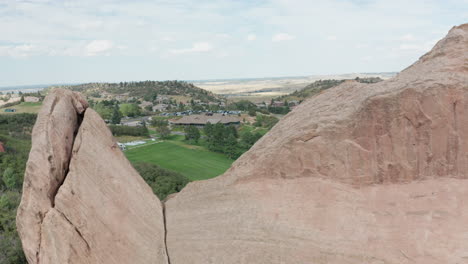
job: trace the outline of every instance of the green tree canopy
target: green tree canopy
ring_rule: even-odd
[[[193,126],[186,126],[184,129],[185,135],[185,139],[191,142],[199,143],[198,142],[198,141],[200,138],[200,133],[199,129]]]
[[[151,187],[154,193],[158,196],[160,200],[164,200],[169,194],[175,193],[180,191],[190,180],[181,174],[176,172],[164,169],[156,165],[148,163],[140,163],[135,165],[135,168],[140,174],[143,178]]]
[[[121,104],[120,107],[120,112],[121,112],[123,116],[133,117],[138,116],[141,114],[141,110],[139,106],[135,104],[127,103],[125,104]]]

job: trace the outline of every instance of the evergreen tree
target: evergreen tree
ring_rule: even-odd
[[[199,129],[193,126],[187,126],[184,128],[185,134],[185,139],[192,142],[198,143],[199,137],[200,139],[200,134]]]
[[[227,131],[228,134],[232,135],[236,138],[238,138],[239,137],[236,127],[231,125],[231,126],[226,127]]]
[[[122,116],[119,110],[117,105],[115,105],[111,118],[111,123],[114,124],[120,124]]]
[[[224,148],[224,152],[229,158],[234,159],[238,157],[239,155],[239,153],[237,145],[237,141],[235,137],[231,134],[230,134],[226,141]]]
[[[170,136],[171,132],[169,128],[167,123],[162,122],[157,126],[156,127],[156,131],[162,139],[166,139]]]

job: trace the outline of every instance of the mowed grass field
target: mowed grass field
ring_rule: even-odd
[[[42,102],[32,103],[34,102],[23,102],[19,104],[9,107],[4,107],[0,109],[0,113],[2,114],[6,114],[25,113],[38,113],[42,105]],[[6,109],[16,109],[16,112],[11,113],[5,112],[3,111]]]
[[[147,162],[155,164],[161,167],[181,173],[193,181],[198,180],[202,180],[212,178],[222,174],[230,167],[234,160],[228,158],[221,154],[209,151],[203,147],[186,144],[181,140],[182,136],[172,136],[170,140],[166,140],[158,143],[145,146],[138,147],[125,151],[125,154],[132,163]]]

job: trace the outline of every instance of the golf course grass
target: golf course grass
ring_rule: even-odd
[[[195,146],[187,144],[182,141],[183,136],[173,136],[168,140],[127,150],[125,154],[132,163],[146,162],[155,164],[163,168],[179,172],[193,181],[207,179],[215,177],[225,172],[231,165],[234,160],[232,160],[221,154],[210,151],[201,146]]]
[[[20,104],[8,107],[4,107],[0,109],[0,113],[3,114],[7,114],[26,113],[38,113],[42,105],[42,102],[22,102]],[[5,111],[3,110],[8,108],[9,109],[14,109],[17,111],[13,113],[11,113],[3,112]]]

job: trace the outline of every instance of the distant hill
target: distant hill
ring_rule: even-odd
[[[115,96],[122,95],[139,98],[145,98],[149,100],[157,95],[180,96],[190,97],[191,99],[204,101],[206,102],[221,101],[222,97],[200,88],[190,83],[183,81],[143,81],[139,82],[131,82],[109,83],[90,83],[67,86],[61,86],[62,88],[66,88],[83,93],[84,95],[92,97],[99,97],[103,95],[108,95]]]
[[[288,95],[281,96],[275,99],[277,100],[302,100],[317,94],[325,90],[339,85],[348,80],[338,80],[332,79],[330,80],[319,80],[312,83],[308,85],[302,89],[294,92]],[[361,83],[376,83],[384,80],[379,77],[361,78],[357,77],[354,80]]]
[[[194,84],[202,88],[215,93],[224,95],[229,98],[236,97],[234,98],[250,97],[247,99],[252,99],[252,97],[275,97],[289,94],[304,87],[309,84],[319,80],[346,80],[358,78],[375,78],[388,79],[396,75],[396,73],[390,72],[382,72],[378,73],[361,73],[339,74],[319,75],[287,77],[252,78],[217,80],[194,81]],[[260,101],[269,99],[260,98]]]

